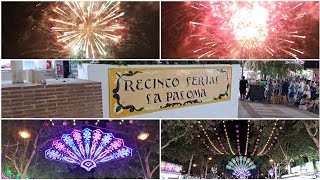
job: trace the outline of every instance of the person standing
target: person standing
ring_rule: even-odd
[[[310,88],[311,99],[310,97],[311,100],[315,99],[315,98],[317,91],[316,87],[316,83],[312,82]]]
[[[307,81],[304,87],[304,94],[308,95],[307,96],[307,98],[311,98],[311,93],[310,88],[311,84],[311,80],[307,80]]]
[[[303,79],[301,79],[299,84],[298,91],[297,99],[299,99],[303,96],[304,90],[304,88],[305,84]]]
[[[267,102],[271,102],[271,98],[274,86],[273,88],[273,86],[272,79],[270,79],[267,86],[267,94],[266,92],[267,99],[266,100]]]
[[[288,80],[284,80],[286,81],[282,84],[282,95],[288,97],[289,88],[290,84],[289,84]]]
[[[281,85],[279,81],[280,80],[276,80],[274,86],[274,94],[273,92],[274,96],[279,96],[281,89]]]
[[[240,83],[239,87],[241,99],[245,99],[246,95],[245,97],[246,93],[246,89],[248,85],[248,81],[245,79],[245,75],[244,77],[243,75],[242,80],[240,80]]]
[[[296,85],[294,81],[290,81],[289,92],[289,102],[294,102],[294,98],[296,93]]]

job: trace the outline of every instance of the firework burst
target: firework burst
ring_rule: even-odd
[[[193,53],[196,58],[211,58],[222,52],[227,52],[224,57],[229,59],[238,58],[247,58],[268,57],[275,58],[279,52],[283,53],[292,58],[298,58],[298,56],[304,54],[303,50],[299,49],[301,45],[306,37],[303,33],[304,29],[298,25],[306,14],[299,9],[302,4],[301,2],[276,2],[268,1],[232,2],[221,2],[214,1],[210,2],[195,2],[190,4],[191,8],[195,11],[196,17],[189,23],[194,30],[190,37],[196,42],[196,48],[193,49]]]
[[[125,27],[120,24],[119,19],[125,14],[120,9],[120,2],[112,1],[102,2],[104,1],[65,1],[63,4],[55,6],[53,10],[56,14],[49,20],[54,23],[52,29],[57,35],[57,41],[66,49],[70,49],[71,53],[74,55],[87,58],[99,58],[107,56],[107,49],[112,46],[116,45],[121,39],[121,35],[122,31]]]

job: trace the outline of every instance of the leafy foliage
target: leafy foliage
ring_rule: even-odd
[[[263,78],[266,78],[267,75],[274,79],[275,78],[286,78],[289,76],[290,72],[290,71],[297,72],[302,70],[303,68],[303,66],[296,64],[286,64],[286,62],[284,61],[246,61],[245,63],[245,67],[250,70],[256,71],[260,71]]]

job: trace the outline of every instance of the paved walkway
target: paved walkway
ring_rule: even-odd
[[[243,100],[239,100],[239,118],[319,118],[319,115],[307,111],[301,110],[296,107],[292,105],[273,104],[262,102],[254,102]]]

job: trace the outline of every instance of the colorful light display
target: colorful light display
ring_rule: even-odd
[[[161,172],[171,173],[176,174],[181,174],[182,172],[182,167],[184,166],[176,164],[164,161],[161,161]]]
[[[120,25],[119,20],[124,14],[120,9],[120,2],[112,1],[103,2],[83,1],[66,1],[60,6],[56,6],[53,10],[56,14],[55,16],[49,19],[53,24],[52,30],[57,33],[57,41],[63,45],[65,49],[70,49],[72,53],[81,56],[88,58],[100,58],[103,56],[107,55],[106,48],[111,45],[114,45],[120,41],[121,37],[119,30],[124,29],[124,26]]]
[[[250,159],[252,158],[248,158],[245,156],[236,156],[236,157],[231,159],[226,166],[226,168],[233,171],[232,174],[238,178],[241,179],[245,179],[249,176],[251,175],[250,170],[252,170],[256,168],[256,166],[252,160]]]
[[[63,162],[77,164],[88,171],[96,167],[98,163],[108,162],[109,161],[128,157],[132,156],[132,149],[124,145],[123,139],[115,138],[112,133],[105,133],[99,129],[92,130],[88,128],[86,128],[81,131],[81,130],[74,129],[71,134],[63,134],[60,140],[55,140],[52,144],[52,148],[45,150],[45,156],[47,159],[61,161]]]

